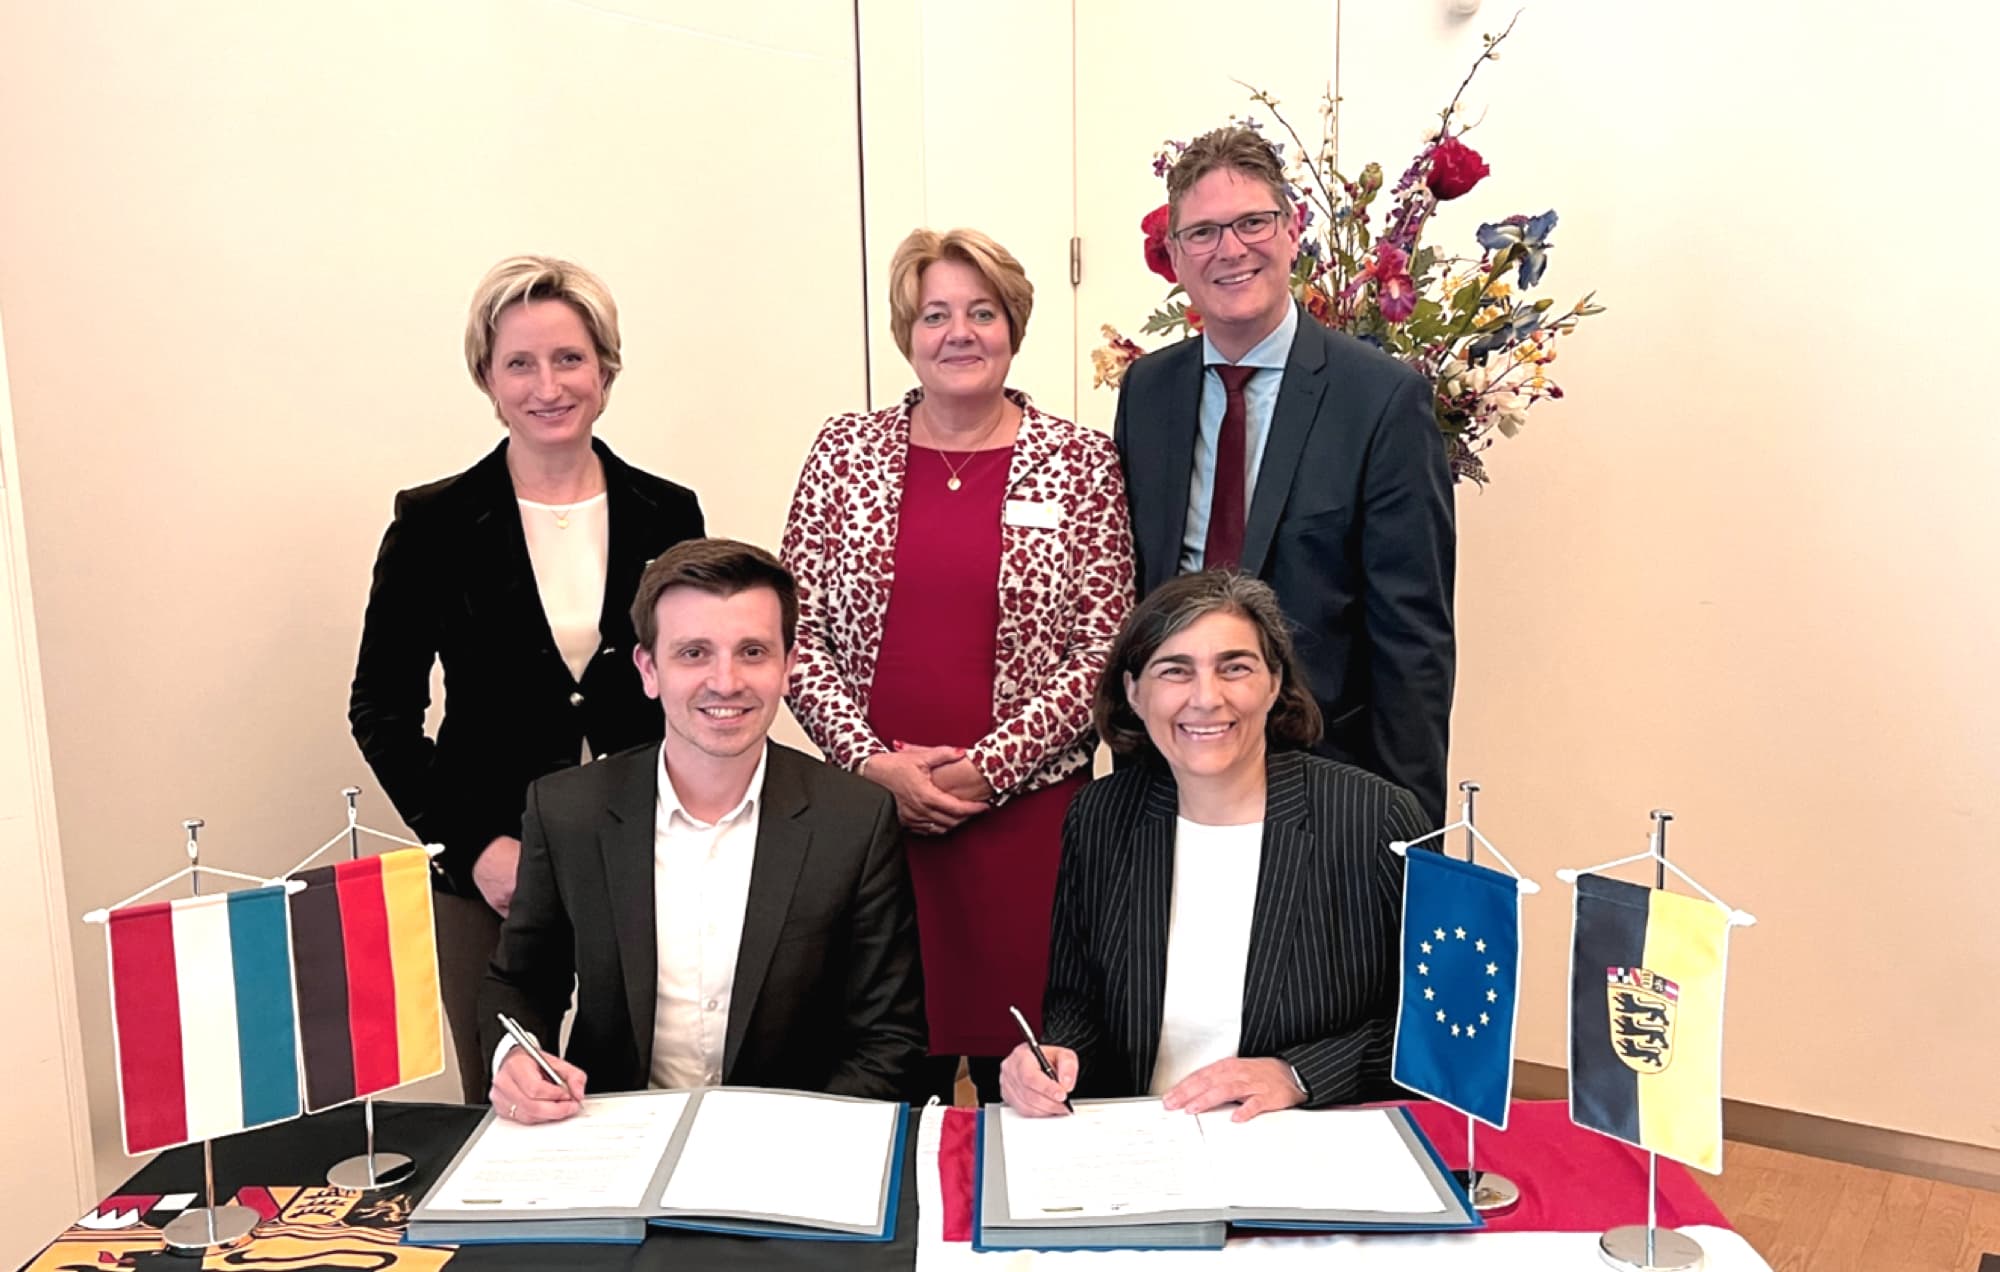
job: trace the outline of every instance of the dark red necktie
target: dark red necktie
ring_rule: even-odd
[[[1209,518],[1204,548],[1204,568],[1236,568],[1241,562],[1246,518],[1246,407],[1243,389],[1257,368],[1245,366],[1217,365],[1216,369],[1226,390],[1226,401],[1217,441]]]

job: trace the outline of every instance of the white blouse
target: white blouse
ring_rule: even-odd
[[[573,678],[580,681],[599,646],[599,627],[608,561],[608,506],[606,494],[602,493],[565,508],[518,498],[527,547],[542,605],[556,644]]]
[[[1178,817],[1160,1043],[1149,1092],[1162,1097],[1185,1077],[1208,1064],[1239,1054],[1243,996],[1262,847],[1263,823],[1210,827]]]

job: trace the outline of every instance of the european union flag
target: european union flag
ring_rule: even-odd
[[[1515,877],[1422,848],[1408,852],[1402,928],[1403,978],[1392,1070],[1395,1081],[1504,1131],[1510,1102],[1520,953],[1520,898]]]

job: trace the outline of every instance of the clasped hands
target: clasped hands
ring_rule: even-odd
[[[961,747],[921,746],[896,742],[892,750],[871,756],[859,767],[861,775],[888,789],[895,798],[900,822],[917,834],[941,835],[988,809],[995,792]]]
[[[488,1094],[492,1106],[502,1118],[524,1124],[536,1124],[566,1120],[580,1112],[587,1079],[585,1071],[554,1054],[545,1052],[543,1057],[564,1080],[563,1087],[550,1083],[527,1052],[517,1046],[509,1050],[495,1074]]]
[[[1230,1057],[1207,1065],[1183,1078],[1163,1099],[1166,1109],[1202,1113],[1234,1102],[1233,1122],[1245,1122],[1263,1113],[1293,1107],[1305,1101],[1305,1092],[1294,1082],[1290,1066],[1278,1059]],[[1063,1116],[1068,1112],[1063,1101],[1077,1081],[1078,1061],[1074,1050],[1045,1044],[1041,1049],[1058,1075],[1053,1082],[1042,1071],[1030,1049],[1022,1043],[1003,1061],[1000,1071],[1001,1094],[1007,1106],[1026,1116]]]

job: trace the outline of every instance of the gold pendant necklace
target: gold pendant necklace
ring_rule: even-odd
[[[935,447],[942,463],[947,468],[949,475],[946,485],[949,491],[958,492],[962,487],[961,475],[981,452],[979,448],[981,444],[990,439],[1007,416],[1009,403],[1004,398],[1000,409],[993,420],[980,434],[964,454],[964,459],[955,466],[951,461],[950,452],[940,447]]]
[[[566,530],[569,526],[569,515],[575,506],[574,502],[573,504],[560,509],[551,508],[550,510],[554,517],[556,526],[560,530]]]

